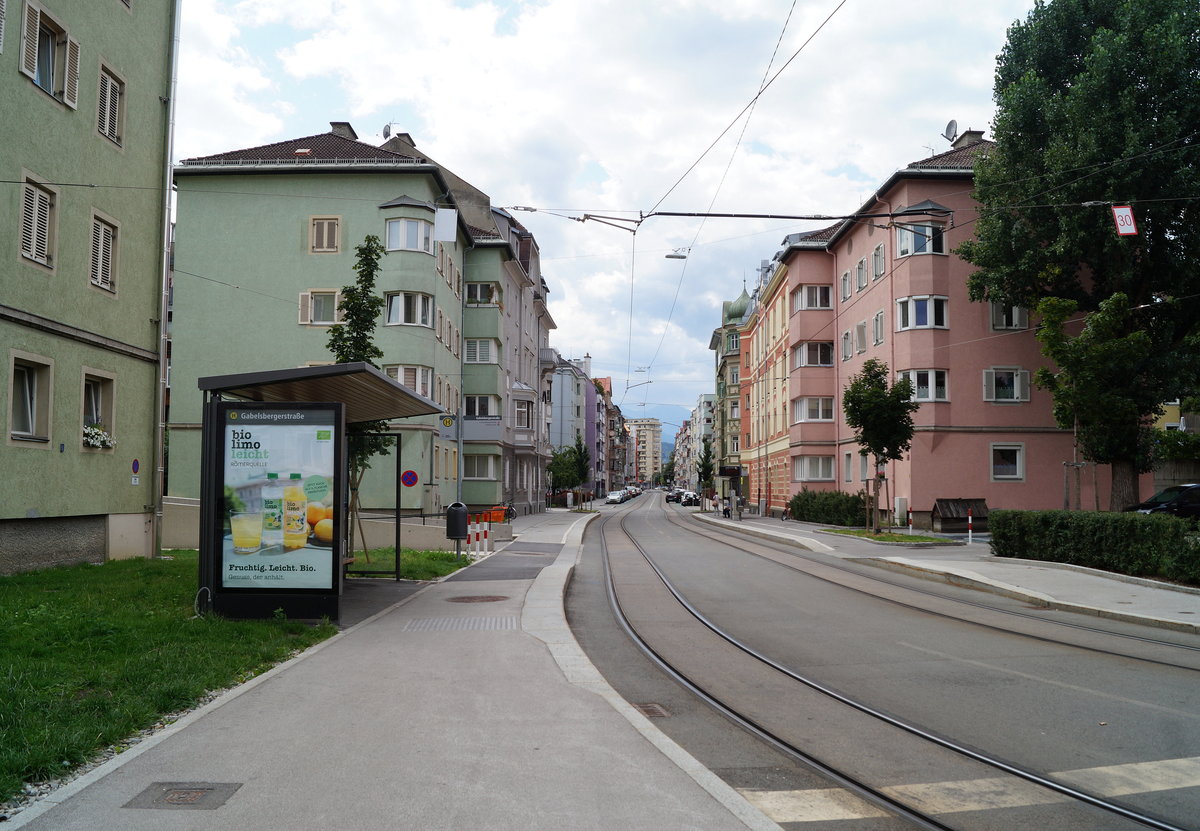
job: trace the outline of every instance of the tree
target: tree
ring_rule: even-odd
[[[561,447],[554,450],[547,468],[552,488],[557,491],[575,488],[580,482],[577,475],[574,463],[574,449],[570,447]]]
[[[375,293],[375,284],[379,269],[379,262],[385,251],[378,237],[368,235],[362,244],[356,247],[357,259],[353,268],[357,275],[356,283],[343,287],[338,305],[340,321],[330,328],[327,346],[337,363],[365,362],[373,366],[384,353],[372,342],[377,319],[386,301]],[[354,423],[347,426],[347,457],[350,497],[348,534],[350,551],[354,551],[354,526],[358,522],[359,488],[372,459],[377,455],[387,455],[396,438],[387,434],[387,420]],[[396,494],[398,512],[400,496]]]
[[[584,443],[582,435],[576,433],[575,443],[571,450],[570,457],[577,486],[582,488],[590,483],[591,475],[590,454]],[[576,501],[582,503],[582,493],[580,499]]]
[[[1138,502],[1136,472],[1145,469],[1145,447],[1133,439],[1160,404],[1148,401],[1148,391],[1172,399],[1196,392],[1200,349],[1196,296],[1200,291],[1200,206],[1188,199],[1200,191],[1200,79],[1195,72],[1200,63],[1200,4],[1187,0],[1055,0],[1037,3],[1024,22],[1013,24],[999,59],[994,90],[997,112],[993,132],[995,147],[976,159],[975,192],[982,207],[974,238],[955,252],[979,268],[969,279],[970,298],[1035,309],[1048,297],[1070,302],[1084,318],[1084,327],[1143,351],[1144,360],[1122,361],[1122,374],[1095,372],[1099,358],[1085,353],[1105,345],[1098,336],[1068,338],[1065,330],[1077,322],[1065,305],[1053,304],[1042,321],[1043,346],[1073,364],[1060,373],[1038,373],[1053,395],[1059,424],[1088,424],[1077,436],[1084,457],[1112,465],[1112,509]],[[1108,205],[1132,204],[1139,234],[1118,237]],[[1111,407],[1106,419],[1092,417],[1103,405]],[[1162,379],[1173,375],[1176,381],[1165,390]]]
[[[914,431],[912,415],[921,405],[913,399],[914,391],[911,383],[906,377],[888,387],[888,365],[872,357],[864,362],[861,372],[851,378],[843,393],[843,409],[847,424],[856,431],[855,438],[861,449],[860,454],[874,456],[876,469],[886,460],[900,460],[909,449]],[[877,489],[876,485],[870,489],[870,511],[872,530],[878,532]]]
[[[697,460],[698,485],[703,495],[710,493],[713,487],[714,461],[712,447],[710,438],[705,437],[702,442],[702,448]]]
[[[659,480],[658,484],[666,484],[673,483],[675,478],[675,452],[673,449],[667,459],[661,472],[658,476]]]

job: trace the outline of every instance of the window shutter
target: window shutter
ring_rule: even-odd
[[[1022,401],[1029,401],[1029,371],[1022,370],[1014,373],[1015,393],[1015,400]]]
[[[465,346],[465,361],[469,363],[478,363],[478,341],[470,339],[467,339]]]
[[[91,282],[106,289],[112,287],[112,261],[114,244],[114,230],[105,223],[99,220],[93,220],[92,245]]]
[[[3,53],[3,48],[6,4],[5,0],[0,0],[0,53]]]
[[[307,324],[311,322],[310,310],[311,308],[311,298],[309,292],[301,292],[299,296],[299,317],[298,322],[301,324]]]
[[[49,241],[51,198],[50,194],[27,182],[24,187],[22,212],[21,243],[22,254],[38,262],[45,264],[49,264]]]
[[[38,45],[40,25],[40,9],[27,2],[25,10],[24,23],[22,35],[20,63],[20,72],[31,78],[36,78],[38,58]]]
[[[995,371],[989,369],[983,371],[983,399],[986,401],[995,401]]]
[[[312,225],[312,232],[313,236],[312,245],[312,250],[317,251],[325,248],[324,232],[325,230],[325,223],[320,220],[313,220]]]
[[[77,109],[80,65],[80,46],[78,41],[68,37],[65,65],[66,69],[63,96],[63,102],[73,109]]]
[[[1017,307],[1015,310],[1015,319],[1014,326],[1020,329],[1024,329],[1028,328],[1028,310],[1022,307]]]
[[[990,303],[991,317],[991,327],[995,330],[1006,328],[1004,322],[1004,306],[994,301]]]
[[[340,291],[335,293],[334,298],[335,307],[334,312],[334,323],[342,323],[344,320],[344,313],[341,307],[343,296]]]

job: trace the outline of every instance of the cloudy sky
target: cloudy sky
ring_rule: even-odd
[[[176,120],[175,160],[327,132],[331,121],[350,121],[362,140],[380,145],[384,126],[412,135],[417,147],[490,195],[495,206],[536,208],[514,215],[538,237],[556,330],[550,342],[565,358],[591,356],[593,377],[610,376],[625,415],[680,423],[714,382],[710,335],[720,322],[721,303],[754,286],[759,264],[773,256],[786,234],[829,223],[649,217],[632,232],[610,221],[660,211],[839,215],[854,211],[892,171],[950,147],[941,134],[952,118],[960,127],[989,130],[993,113],[992,78],[1008,25],[1028,14],[1034,0],[922,0],[501,0],[184,0]]]

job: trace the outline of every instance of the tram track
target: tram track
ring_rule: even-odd
[[[791,757],[869,803],[919,828],[994,829],[1014,827],[1000,804],[988,805],[985,798],[978,809],[958,816],[954,825],[932,808],[928,791],[903,781],[908,770],[918,784],[931,769],[948,782],[987,783],[995,792],[1021,793],[1020,805],[1054,806],[1057,829],[1150,828],[1181,831],[1183,827],[1095,795],[959,743],[873,707],[781,663],[725,631],[692,605],[625,525],[628,510],[605,517],[598,527],[609,601],[622,628],[647,656],[676,680],[718,710]],[[843,735],[830,742],[831,724]],[[871,759],[863,762],[861,749],[871,748]],[[840,748],[829,753],[830,743]]]
[[[848,568],[841,559],[806,554],[797,544],[758,539],[749,543],[744,536],[720,529],[698,528],[692,523],[681,522],[675,512],[667,511],[668,522],[684,531],[709,539],[748,555],[766,560],[782,567],[800,571],[812,578],[900,606],[925,613],[1040,641],[1174,668],[1200,672],[1200,645],[1129,633],[1110,628],[1082,624],[964,599],[881,576],[877,567]],[[1029,626],[1051,626],[1060,631],[1081,636],[1073,639],[1048,637],[1017,626],[1007,626],[988,621],[994,618],[998,621],[1018,621]],[[1119,650],[1089,642],[1088,638],[1128,642],[1132,647],[1127,650]],[[921,596],[936,605],[920,604],[902,599],[905,594]],[[764,551],[782,556],[786,559],[768,556]],[[967,611],[955,613],[948,609],[962,609]],[[1151,650],[1148,654],[1134,649]]]

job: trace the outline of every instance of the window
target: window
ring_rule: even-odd
[[[794,348],[793,353],[794,368],[802,366],[833,366],[833,342],[805,342]]]
[[[533,403],[529,401],[515,401],[515,426],[519,429],[532,429],[532,421]]]
[[[339,321],[338,302],[338,292],[329,290],[315,290],[301,293],[299,304],[300,309],[298,321],[302,324],[325,325],[332,324]]]
[[[898,374],[898,378],[906,378],[912,384],[914,391],[912,400],[921,401],[948,401],[948,374],[946,370],[919,369],[902,371]]]
[[[25,7],[24,29],[20,62],[20,71],[32,79],[36,85],[55,98],[72,108],[77,107],[78,95],[80,55],[79,42],[70,37],[64,27],[53,19],[35,3],[27,0]]]
[[[740,335],[736,332],[730,332],[727,337],[727,352],[735,352],[739,350],[740,346]]]
[[[918,224],[896,224],[896,256],[901,257],[916,254],[945,253],[943,227],[942,223],[922,223]]]
[[[867,287],[868,282],[866,258],[863,258],[859,260],[855,270],[856,276],[856,290],[861,291]]]
[[[843,361],[849,360],[854,353],[853,352],[851,333],[848,331],[843,333],[842,338],[842,357]]]
[[[48,443],[49,439],[52,375],[52,364],[41,358],[23,353],[12,353],[9,376],[11,385],[10,396],[9,431],[11,440]]]
[[[495,363],[493,341],[486,339],[466,339],[465,344],[465,354],[464,359],[466,363]]]
[[[851,276],[848,270],[841,275],[841,300],[847,300],[852,295],[851,283]]]
[[[384,367],[386,374],[408,388],[427,398],[432,396],[433,369],[429,367],[419,366],[389,365]]]
[[[872,323],[872,329],[873,343],[877,345],[884,343],[884,332],[885,324],[884,313],[881,309],[873,318]]]
[[[388,251],[402,250],[421,251],[433,255],[432,224],[427,221],[410,219],[391,219],[386,221],[386,247]]]
[[[996,330],[1022,330],[1028,328],[1028,317],[1027,310],[1021,307],[992,302],[990,306],[991,314],[991,329]]]
[[[335,217],[313,217],[311,221],[310,238],[310,253],[337,253],[339,249],[339,219]]]
[[[55,234],[57,220],[56,201],[56,193],[37,182],[27,179],[24,183],[20,238],[21,242],[21,253],[25,257],[48,267],[53,267]]]
[[[886,268],[885,248],[883,243],[879,243],[874,249],[872,259],[872,271],[874,280],[879,280],[884,276]]]
[[[869,478],[869,463],[867,455],[861,454],[860,452],[859,457],[860,462],[859,465],[859,477],[860,481],[867,481]]]
[[[867,345],[867,324],[865,320],[856,325],[855,330],[855,346],[856,352],[861,353],[866,351]]]
[[[985,401],[1004,402],[1023,402],[1029,400],[1029,372],[1015,367],[1001,367],[984,370],[983,375],[984,391],[983,396]]]
[[[111,436],[114,430],[113,415],[114,411],[113,402],[114,381],[111,376],[107,377],[92,371],[86,371],[83,378],[82,427],[99,427]],[[89,446],[103,446],[95,443]]]
[[[90,280],[92,284],[111,291],[115,289],[115,269],[117,234],[117,227],[94,215],[92,226]]]
[[[740,418],[740,402],[735,400],[730,403],[730,413],[729,417],[732,419],[736,419]]]
[[[496,457],[485,455],[463,455],[464,479],[496,479]]]
[[[798,481],[834,481],[834,456],[800,456],[793,459],[793,480]]]
[[[465,415],[469,417],[481,417],[486,418],[499,416],[499,411],[497,406],[495,397],[488,395],[464,395]]]
[[[1024,481],[1025,471],[1024,445],[1020,443],[1008,444],[992,443],[990,447],[991,465],[991,480],[996,481]]]
[[[806,397],[793,400],[793,422],[820,421],[832,421],[834,416],[833,409],[834,405],[832,397]]]
[[[832,287],[827,285],[809,285],[803,287],[804,309],[832,309]]]
[[[125,84],[110,69],[102,66],[99,73],[99,89],[97,119],[98,132],[116,144],[121,145],[124,121]]]
[[[387,294],[387,323],[398,325],[418,325],[433,328],[433,299],[429,295],[407,292]]]
[[[844,452],[843,475],[844,482],[853,482],[853,466],[852,462],[853,456],[851,452]]]
[[[730,384],[738,384],[740,376],[740,368],[736,365],[732,365],[729,370],[729,380]]]
[[[740,436],[735,434],[730,437],[731,447],[731,453],[740,453]]]
[[[896,304],[897,308],[897,331],[919,328],[947,328],[947,308],[948,298],[940,296],[916,296],[899,299]]]
[[[469,304],[491,304],[495,303],[498,296],[497,288],[494,284],[488,283],[466,283],[466,302]]]

